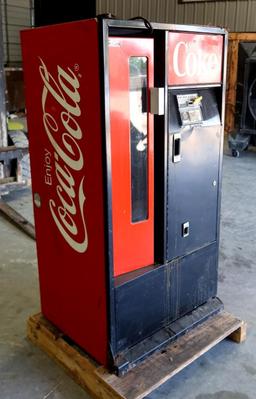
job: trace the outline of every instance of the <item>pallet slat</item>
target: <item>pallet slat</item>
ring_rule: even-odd
[[[0,214],[2,215],[13,224],[28,235],[30,237],[35,240],[36,239],[34,226],[25,218],[22,215],[9,205],[0,198]]]
[[[27,326],[27,334],[29,339],[43,350],[66,369],[76,382],[78,383],[95,398],[118,399],[139,399],[144,397],[176,374],[224,339],[228,337],[238,343],[243,342],[246,338],[246,323],[245,323],[229,313],[223,311],[181,337],[161,351],[157,352],[147,359],[142,363],[122,377],[118,377],[114,374],[109,373],[104,367],[100,366],[82,351],[68,343],[63,335],[55,328],[40,314],[30,317]]]
[[[105,382],[100,378],[98,378],[97,371],[99,367],[86,355],[81,353],[74,347],[70,345],[62,338],[62,334],[43,318],[41,314],[39,314],[29,318],[27,326],[27,336],[31,341],[42,349],[52,358],[64,367],[73,378],[80,385],[95,398],[118,399],[122,398],[109,386],[105,386]]]

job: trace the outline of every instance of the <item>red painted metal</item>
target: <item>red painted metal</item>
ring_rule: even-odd
[[[169,60],[168,83],[170,85],[204,84],[222,83],[222,68],[223,36],[219,35],[196,33],[173,32],[169,32]]]
[[[153,123],[153,115],[148,113],[148,219],[137,223],[132,223],[131,206],[131,169],[130,136],[129,71],[129,58],[133,56],[143,56],[148,58],[148,87],[153,87],[153,39],[117,38],[111,38],[109,48],[110,88],[110,109],[111,143],[112,181],[112,203],[113,225],[113,243],[114,275],[116,276],[154,263],[154,190],[153,186],[154,182]]]
[[[33,192],[37,199],[37,204],[34,208],[40,282],[42,311],[44,315],[99,362],[107,365],[107,324],[105,246],[104,240],[102,138],[100,111],[99,57],[98,29],[96,20],[89,20],[30,30],[22,32],[22,41],[29,129]]]

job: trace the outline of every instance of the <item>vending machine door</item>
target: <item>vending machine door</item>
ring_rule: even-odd
[[[153,39],[147,38],[130,38],[110,37],[109,42],[109,64],[110,108],[111,164],[112,192],[113,253],[114,275],[117,276],[154,263],[154,202],[153,133],[153,116],[149,112],[149,91],[153,84]]]
[[[167,232],[167,260],[186,255],[217,240],[218,210],[219,186],[220,153],[223,134],[221,108],[221,99],[223,71],[223,35],[217,34],[207,34],[192,32],[169,32],[168,39],[168,111],[169,133],[168,187]]]
[[[168,174],[168,250],[167,256],[169,260],[189,253],[213,242],[217,239],[217,230],[219,166],[220,148],[222,135],[218,105],[214,89],[191,89],[177,89],[169,90],[168,100],[169,104],[169,151]]]

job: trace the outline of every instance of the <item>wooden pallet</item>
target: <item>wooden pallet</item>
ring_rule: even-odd
[[[110,373],[103,367],[98,365],[88,356],[83,352],[66,341],[64,335],[49,323],[40,313],[29,318],[27,326],[28,327],[27,334],[29,339],[43,350],[66,369],[74,380],[78,383],[95,398],[113,399],[138,399],[144,397],[176,374],[213,347],[221,341],[228,337],[235,342],[240,343],[246,339],[246,323],[240,320],[231,314],[224,311],[212,317],[202,324],[181,337],[161,351],[157,352],[122,377],[118,377]]]

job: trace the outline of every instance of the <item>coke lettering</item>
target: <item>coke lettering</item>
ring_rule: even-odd
[[[222,49],[222,37],[219,35],[208,35],[185,33],[169,33],[169,85],[188,84],[217,83],[221,82]]]
[[[84,161],[83,154],[80,148],[79,143],[83,136],[78,120],[81,115],[79,90],[80,86],[79,81],[71,69],[68,67],[66,71],[58,65],[56,69],[57,77],[55,78],[49,72],[43,60],[39,57],[41,64],[39,68],[40,75],[44,84],[42,95],[43,125],[48,138],[53,150],[54,164],[54,171],[57,182],[56,189],[57,199],[49,198],[49,206],[52,217],[60,233],[71,248],[80,253],[86,252],[88,245],[88,238],[84,214],[85,195],[83,186],[84,184],[84,176],[81,178],[78,173],[84,167]],[[52,105],[53,100],[55,104],[54,108]]]
[[[205,74],[210,71],[214,71],[218,66],[218,56],[214,53],[206,54],[200,49],[196,52],[190,49],[189,43],[184,42],[179,42],[176,46],[174,51],[173,58],[173,67],[174,71],[177,76],[181,77],[186,75],[192,77],[196,75]],[[184,65],[179,64],[180,54],[183,50],[185,54],[185,61]]]

